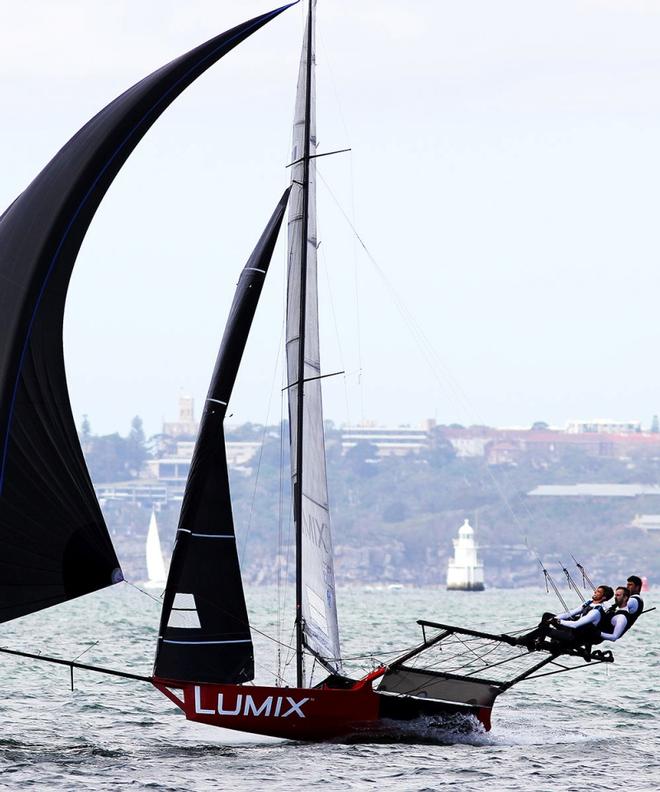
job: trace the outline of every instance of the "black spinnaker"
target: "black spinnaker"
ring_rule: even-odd
[[[290,187],[284,193],[257,245],[241,273],[211,380],[187,481],[163,604],[154,675],[162,679],[225,683],[240,683],[254,679],[253,649],[240,571],[232,513],[226,457],[223,423],[264,280],[281,225],[289,194]]]
[[[104,522],[82,454],[70,405],[63,360],[62,327],[67,288],[79,249],[94,214],[110,184],[138,142],[169,104],[211,65],[288,6],[284,6],[242,24],[206,42],[146,77],[105,107],[74,136],[0,217],[0,544],[0,621],[6,621],[110,585],[123,577]]]

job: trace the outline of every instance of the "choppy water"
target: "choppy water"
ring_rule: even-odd
[[[630,788],[642,792],[660,789],[660,697],[658,693],[660,618],[657,611],[643,617],[615,650],[616,663],[521,684],[497,700],[490,734],[434,733],[425,744],[365,745],[309,745],[243,735],[187,722],[178,710],[147,684],[76,671],[74,692],[69,691],[69,669],[0,655],[0,788],[51,790],[206,790],[220,788],[235,790],[436,790],[453,788],[464,792],[513,790],[517,792]],[[542,610],[555,608],[551,599],[540,592],[501,591],[467,594],[432,589],[370,590],[359,588],[341,592],[340,617],[346,655],[372,650],[404,648],[418,643],[417,617],[500,631],[531,625]],[[2,626],[1,645],[73,659],[95,641],[80,661],[150,674],[159,605],[126,585]],[[275,591],[255,588],[247,594],[255,625],[272,633]],[[258,664],[272,667],[272,645],[262,639],[255,641]],[[272,682],[262,673],[260,682]],[[652,604],[653,591],[645,599]]]

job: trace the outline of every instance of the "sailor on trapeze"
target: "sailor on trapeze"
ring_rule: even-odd
[[[628,578],[626,587],[618,587],[615,592],[615,604],[606,615],[610,625],[602,624],[601,641],[615,641],[622,637],[634,624],[644,609],[644,602],[639,594],[642,586],[642,580],[637,576],[633,575]]]
[[[632,626],[644,609],[644,603],[640,595],[642,584],[641,578],[635,575],[632,575],[627,578],[627,586],[630,596],[628,603],[628,609],[632,617],[632,623],[629,625]]]
[[[600,637],[601,641],[617,641],[631,627],[635,620],[628,608],[630,594],[628,588],[623,586],[617,588],[615,592],[615,604],[608,612],[605,617],[605,622],[601,623],[601,630]]]
[[[600,642],[601,622],[606,622],[606,602],[612,598],[614,593],[611,587],[606,585],[601,585],[596,587],[590,600],[570,611],[556,615],[548,612],[544,613],[538,627],[520,638],[519,643],[525,646],[531,651],[541,646],[545,638],[572,646],[589,645]]]
[[[610,586],[602,585],[596,587],[591,600],[572,610],[556,615],[545,612],[537,628],[518,639],[519,643],[527,647],[529,651],[546,646],[545,639],[556,646],[583,648],[590,654],[592,645],[607,641],[613,642],[622,637],[633,625],[644,609],[644,603],[640,596],[642,581],[638,576],[633,575],[628,578],[626,587],[618,587],[615,593]],[[614,595],[615,601],[609,607],[607,603]]]

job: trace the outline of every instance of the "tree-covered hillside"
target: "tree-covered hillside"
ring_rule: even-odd
[[[572,448],[547,457],[529,455],[514,465],[487,466],[484,458],[458,458],[439,427],[433,447],[419,455],[378,457],[374,447],[360,443],[342,456],[340,432],[327,426],[328,475],[336,555],[336,574],[342,580],[442,584],[457,529],[466,517],[476,529],[489,585],[539,584],[542,580],[538,557],[556,573],[560,561],[568,565],[573,553],[594,576],[616,581],[634,572],[656,578],[660,562],[660,540],[630,526],[637,513],[660,513],[660,498],[543,498],[527,496],[536,485],[566,483],[660,483],[660,460],[652,458],[618,459],[594,457]],[[248,468],[230,472],[235,521],[245,576],[252,581],[273,582],[281,569],[293,574],[292,525],[290,513],[287,428],[243,425],[226,439],[257,441],[263,446]],[[142,562],[142,538],[149,518],[137,507],[107,505],[108,520],[119,542],[133,538],[135,545],[130,554],[137,568]],[[178,507],[173,506],[159,515],[166,544],[173,539]],[[90,465],[93,474],[102,466],[97,462]]]

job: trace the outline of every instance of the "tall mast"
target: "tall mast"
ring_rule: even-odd
[[[296,543],[296,672],[297,686],[302,687],[304,683],[303,632],[302,603],[302,544],[303,452],[304,406],[305,334],[306,313],[307,257],[309,222],[309,178],[310,156],[311,92],[313,45],[313,0],[309,0],[307,28],[307,52],[305,98],[305,121],[302,189],[303,193],[300,298],[298,358],[297,405],[297,478],[294,484],[294,519]]]
[[[316,201],[316,124],[314,54],[315,0],[310,0],[298,76],[292,140],[292,184],[288,226],[289,231],[287,287],[286,345],[293,505],[296,542],[296,665],[298,685],[305,685],[304,652],[313,654],[320,664],[332,673],[338,673],[342,664],[336,604],[332,536],[328,491],[323,416],[319,327]]]

